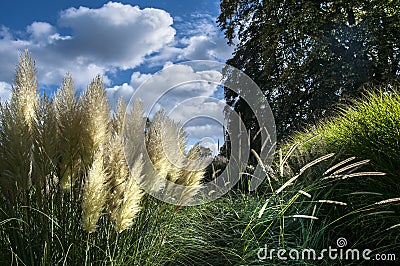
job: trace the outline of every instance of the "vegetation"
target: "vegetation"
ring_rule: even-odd
[[[246,265],[264,265],[272,260],[262,262],[255,260],[257,249],[267,242],[268,249],[291,248],[320,248],[337,245],[333,242],[344,236],[348,242],[347,247],[399,254],[399,167],[400,163],[399,142],[400,103],[399,98],[399,59],[400,17],[398,1],[286,1],[220,0],[221,11],[218,22],[230,44],[235,44],[235,53],[226,63],[243,71],[255,81],[267,98],[275,117],[280,150],[272,168],[271,183],[264,182],[255,194],[246,197],[242,204],[234,203],[234,209],[242,214],[233,217],[231,238],[239,255],[235,264]],[[238,94],[226,88],[225,99],[242,118],[252,138],[258,135],[259,125],[247,103],[243,100],[247,95]],[[296,176],[310,162],[332,152],[335,156],[308,169],[279,195],[275,195],[274,191]],[[266,210],[276,208],[269,221],[256,215],[265,206]],[[358,264],[362,262],[326,260],[314,264]],[[281,218],[294,213],[308,216],[295,220]],[[261,143],[257,138],[250,146],[260,154]],[[236,76],[226,72],[227,84],[235,82]],[[260,162],[254,152],[249,164],[255,165]],[[273,263],[290,264],[276,259]],[[298,264],[313,264],[308,260]],[[247,209],[247,204],[251,204],[253,208]],[[229,141],[224,148],[229,147]]]
[[[135,134],[127,134],[128,138],[144,131],[144,119],[139,102],[132,106],[132,110],[125,115],[125,105],[121,102],[115,116],[111,116],[103,83],[100,77],[96,77],[79,99],[75,93],[72,79],[68,74],[61,88],[52,99],[38,96],[34,62],[26,51],[20,58],[11,100],[0,107],[0,207],[0,264],[59,265],[100,264],[159,265],[169,262],[174,265],[185,264],[186,255],[192,253],[191,241],[194,246],[201,243],[201,237],[193,231],[196,227],[184,229],[186,244],[175,247],[180,240],[175,238],[176,229],[191,223],[190,217],[178,215],[173,207],[157,201],[143,192],[141,185],[150,181],[155,182],[153,189],[167,191],[171,187],[162,183],[163,178],[151,176],[143,159],[141,146],[130,139],[134,145],[128,147],[130,156],[126,161],[122,142],[123,122],[127,124],[126,130],[131,130]],[[201,157],[197,145],[185,154],[184,149],[186,140],[178,125],[160,112],[149,125],[146,137],[146,143],[150,158],[158,170],[163,170],[164,180],[185,185],[186,189],[176,194],[177,204],[186,205],[198,191],[203,172],[199,170],[182,171],[169,162],[169,158],[186,164]],[[163,141],[169,145],[168,159],[163,146]],[[178,147],[169,144],[177,141],[182,144]]]
[[[389,193],[393,196],[400,194],[400,188],[397,175],[400,171],[400,164],[398,163],[400,158],[400,96],[397,87],[392,88],[386,87],[378,88],[365,94],[362,100],[354,101],[352,105],[341,109],[339,116],[331,118],[321,122],[316,126],[302,132],[299,132],[291,136],[290,140],[282,148],[287,151],[290,146],[297,142],[302,142],[309,139],[302,149],[310,151],[318,143],[324,143],[324,151],[335,152],[342,158],[353,156],[357,156],[358,158],[370,160],[370,169],[383,171],[387,174],[384,181],[380,177],[379,182],[387,188],[381,188],[381,192]],[[365,183],[371,188],[378,184],[371,185],[369,178]]]
[[[329,246],[337,248],[337,239],[344,237],[347,241],[347,248],[362,250],[371,249],[376,254],[399,254],[400,248],[399,225],[400,198],[399,181],[400,149],[399,145],[400,133],[400,99],[398,88],[380,87],[364,95],[363,98],[340,110],[340,115],[321,122],[316,126],[295,134],[286,142],[281,144],[275,163],[267,177],[271,182],[264,182],[256,193],[245,195],[237,191],[230,194],[230,196],[213,203],[211,207],[215,218],[213,227],[218,229],[211,242],[236,254],[226,258],[218,254],[210,257],[210,261],[218,261],[218,265],[230,264],[241,265],[290,264],[295,262],[279,260],[276,255],[270,259],[258,260],[258,250],[266,245],[269,251],[281,249],[311,249],[320,250]],[[342,260],[330,260],[326,255],[324,260],[317,261],[305,260],[295,260],[299,265],[333,265],[369,263],[368,261]]]
[[[329,259],[328,255],[320,260],[302,259],[285,261],[278,258],[276,253],[270,258],[267,250],[315,249],[319,253],[323,248],[336,247],[338,238],[346,238],[348,249],[371,249],[373,254],[394,254],[399,259],[400,244],[398,219],[400,208],[399,188],[400,142],[400,98],[397,87],[381,87],[340,110],[340,115],[324,121],[308,130],[294,134],[288,142],[282,143],[274,164],[266,173],[267,178],[255,193],[246,193],[236,190],[217,200],[200,206],[184,207],[199,190],[204,172],[180,170],[171,163],[188,164],[202,155],[199,145],[185,153],[186,139],[179,126],[160,111],[147,125],[139,102],[127,107],[121,100],[115,115],[110,112],[101,78],[97,76],[80,97],[76,95],[71,77],[67,75],[55,96],[50,98],[38,95],[34,64],[27,51],[20,58],[11,100],[0,107],[0,264],[9,265],[255,265],[275,264],[328,265],[357,264],[364,260]],[[176,194],[176,206],[166,204],[145,193],[142,188],[166,192],[175,189],[165,181],[187,186]],[[147,149],[151,162],[158,174],[153,175],[143,155],[143,149]],[[168,147],[168,159],[164,149],[163,143]],[[138,132],[143,132],[145,146]]]
[[[336,107],[348,104],[350,99],[359,98],[362,94],[364,85],[387,85],[399,82],[400,60],[399,48],[400,38],[400,1],[388,1],[372,0],[364,1],[354,0],[348,1],[302,0],[298,1],[282,0],[265,1],[251,0],[220,0],[221,13],[218,19],[220,27],[231,44],[235,43],[235,51],[232,58],[227,63],[245,72],[261,89],[270,104],[276,120],[278,139],[283,140],[291,134],[307,125],[316,123],[322,118],[335,114]],[[236,112],[240,113],[253,137],[258,130],[257,122],[243,99],[235,99],[240,96],[227,88],[225,98],[228,104],[234,107]],[[231,73],[227,73],[227,79],[234,81],[235,77]],[[255,142],[252,148],[259,151],[260,145]]]
[[[355,209],[364,205],[373,205],[377,202],[384,202],[389,199],[399,199],[400,191],[399,181],[400,165],[400,141],[400,97],[397,88],[379,87],[376,91],[367,93],[362,100],[354,101],[352,105],[340,110],[340,115],[322,122],[315,127],[292,136],[291,140],[281,148],[287,151],[294,143],[304,143],[296,156],[296,160],[292,160],[293,164],[304,162],[311,156],[317,156],[322,153],[333,152],[341,159],[350,158],[352,163],[357,159],[364,163],[357,166],[362,167],[364,172],[381,171],[386,175],[371,176],[360,178],[354,178],[355,175],[350,175],[350,178],[337,187],[345,196],[344,198],[351,201]],[[382,216],[377,215],[372,218],[362,215],[352,222],[342,218],[341,230],[355,239],[362,239],[371,246],[382,246],[393,247],[398,250],[398,230],[385,230],[398,224],[399,203],[385,206],[386,215]],[[373,228],[370,236],[365,235],[362,228],[354,225],[362,223],[369,228]]]

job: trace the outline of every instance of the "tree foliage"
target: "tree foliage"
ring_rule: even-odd
[[[320,0],[220,0],[221,11],[218,22],[230,44],[237,44],[232,58],[226,63],[244,71],[260,86],[268,100],[274,113],[277,125],[278,140],[310,123],[314,123],[323,117],[333,115],[337,105],[345,104],[350,99],[359,97],[365,84],[393,84],[399,82],[400,68],[400,1],[396,0],[383,1],[377,0],[352,0],[348,1],[338,0],[331,1]],[[226,88],[225,95],[227,103],[241,113],[247,127],[253,134],[258,130],[255,119],[247,105],[237,94]],[[229,80],[235,80],[232,75],[227,74]]]

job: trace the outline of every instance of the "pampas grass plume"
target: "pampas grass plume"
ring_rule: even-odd
[[[97,223],[104,209],[107,199],[108,191],[106,183],[108,179],[104,166],[103,161],[103,152],[100,148],[95,154],[92,166],[89,170],[86,179],[83,190],[82,211],[82,221],[83,227],[89,234],[95,231],[97,227]]]
[[[134,218],[141,209],[140,204],[142,198],[144,194],[142,190],[135,180],[141,178],[142,170],[143,166],[142,157],[140,156],[134,164],[130,174],[124,184],[122,184],[124,188],[124,193],[123,198],[120,205],[116,211],[115,216],[115,224],[117,232],[121,233],[123,231],[129,228],[133,223]]]

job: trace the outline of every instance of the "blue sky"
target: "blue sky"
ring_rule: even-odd
[[[29,49],[37,64],[37,73],[41,91],[50,94],[61,84],[63,78],[67,72],[71,73],[78,91],[84,89],[96,74],[101,74],[105,82],[110,103],[114,106],[119,96],[128,100],[142,82],[153,77],[154,73],[172,64],[192,60],[211,60],[223,62],[231,56],[234,48],[228,46],[215,21],[219,13],[219,0],[190,1],[174,0],[121,1],[65,0],[48,1],[40,0],[30,1],[14,0],[1,2],[0,31],[0,96],[2,101],[6,100],[9,96],[18,54],[25,49]],[[206,106],[218,115],[222,112],[220,104],[207,105],[207,97],[222,99],[223,94],[214,86],[204,86],[200,89],[180,88],[176,93],[172,92],[161,102],[172,106],[191,97],[197,97],[188,110]],[[221,126],[214,121],[202,119],[193,119],[187,127],[192,142],[203,138],[222,139]],[[187,68],[182,68],[182,73],[170,73],[172,79],[179,80],[179,76],[191,76],[195,79],[205,75]],[[189,115],[191,111],[182,111]]]

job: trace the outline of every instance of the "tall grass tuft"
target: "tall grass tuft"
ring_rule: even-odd
[[[38,85],[36,76],[35,63],[30,56],[28,51],[26,50],[23,55],[20,56],[19,60],[19,64],[16,70],[15,81],[15,86],[13,90],[11,102],[16,106],[16,109],[20,111],[20,115],[22,115],[25,122],[31,131],[36,119],[36,108],[38,104],[38,95],[37,91]]]
[[[287,152],[294,143],[301,143],[290,161],[294,169],[299,169],[299,163],[324,153],[334,152],[340,160],[344,161],[354,169],[358,169],[361,174],[356,172],[345,175],[334,167],[342,168],[341,165],[332,165],[328,172],[333,172],[339,182],[335,190],[343,196],[337,200],[351,203],[347,208],[360,211],[358,216],[347,215],[340,219],[340,229],[336,230],[335,235],[345,235],[361,247],[378,249],[388,252],[399,251],[399,232],[397,228],[400,205],[394,201],[386,205],[376,205],[375,203],[398,197],[400,193],[399,179],[400,167],[400,130],[400,97],[397,86],[391,88],[383,87],[372,89],[365,94],[364,98],[353,102],[351,106],[343,107],[338,116],[322,122],[314,127],[294,135],[288,143],[282,145],[282,149]],[[345,215],[337,211],[336,216]],[[313,182],[314,178],[306,181]],[[374,174],[377,172],[386,174]]]
[[[175,123],[165,115],[163,111],[159,111],[155,115],[148,129],[147,139],[146,144],[149,156],[157,172],[161,178],[166,179],[174,183],[178,180],[181,174],[181,168],[183,164],[184,156],[184,151],[186,144],[186,140],[180,129],[179,125]]]
[[[205,173],[205,169],[208,163],[206,159],[202,157],[200,144],[196,144],[189,150],[186,158],[184,163],[185,169],[182,170],[181,177],[175,182],[178,184],[184,186],[183,190],[178,195],[177,205],[180,206],[189,204],[194,197],[200,190],[202,186],[202,182],[204,178]]]
[[[94,155],[99,149],[103,149],[105,145],[109,140],[110,122],[110,110],[106,95],[106,91],[101,76],[97,76],[91,83],[83,94],[80,100],[82,111],[82,123],[85,125],[82,137],[84,149],[83,150],[88,154],[84,154],[83,159],[85,164],[89,165],[93,159]]]
[[[346,238],[348,249],[371,249],[374,254],[400,254],[398,184],[400,159],[399,154],[399,143],[400,99],[396,88],[381,88],[374,92],[368,93],[363,100],[356,101],[353,105],[342,109],[341,115],[295,135],[286,143],[282,143],[274,162],[264,182],[255,193],[247,194],[231,191],[228,196],[203,206],[203,222],[208,224],[211,228],[206,234],[211,251],[202,253],[207,263],[218,265],[264,265],[273,264],[292,265],[328,265],[359,264],[361,260],[332,260],[326,257],[320,260],[290,260],[286,251],[287,260],[278,259],[277,249],[296,250],[312,249],[319,251],[330,246],[337,247],[336,240],[340,237]],[[276,251],[270,260],[268,252],[264,259],[259,259],[260,248]]]
[[[382,171],[387,173],[387,177],[376,179],[365,179],[363,186],[374,188],[375,185],[384,184],[385,188],[381,187],[380,192],[390,193],[394,196],[400,193],[399,179],[400,166],[399,162],[400,158],[399,149],[400,151],[400,95],[397,87],[392,88],[382,87],[366,93],[363,99],[354,101],[353,105],[342,108],[339,116],[330,119],[322,122],[314,127],[293,136],[286,147],[298,142],[303,142],[308,139],[310,140],[303,146],[305,151],[302,156],[309,151],[319,143],[323,143],[326,150],[337,153],[343,158],[354,156],[364,159],[370,159],[370,169]]]
[[[393,246],[380,246],[373,242],[370,237],[377,236],[375,227],[371,227],[365,218],[380,213],[382,202],[360,205],[350,201],[346,191],[341,191],[341,186],[350,180],[347,176],[352,175],[352,179],[373,176],[384,176],[383,172],[364,172],[357,168],[363,162],[352,159],[341,161],[340,156],[329,154],[321,156],[301,166],[289,165],[296,155],[295,148],[290,155],[283,157],[274,164],[269,173],[271,182],[263,186],[262,190],[252,194],[243,194],[237,191],[230,191],[227,197],[222,198],[203,206],[203,223],[207,223],[211,228],[206,234],[210,251],[203,251],[202,256],[207,259],[205,263],[216,265],[267,265],[271,264],[286,265],[342,265],[343,261],[330,259],[328,255],[318,260],[322,248],[336,247],[336,240],[340,237],[346,238],[348,242],[347,248],[371,248],[375,254],[381,252],[389,252]],[[290,260],[288,252],[292,249],[297,249],[300,253],[305,249],[314,249],[317,253],[315,259],[300,259]],[[357,239],[345,229],[350,223],[354,230],[361,231],[365,234]],[[279,249],[286,249],[286,260],[280,259],[277,253]],[[358,193],[357,188],[352,188],[353,193]],[[349,261],[345,263],[359,263],[360,261]],[[263,254],[265,246],[268,250]],[[391,243],[398,246],[398,242]],[[397,201],[391,198],[392,203]]]
[[[72,77],[67,73],[60,88],[52,97],[38,96],[34,62],[27,51],[20,56],[11,100],[0,107],[0,265],[164,265],[185,265],[195,257],[196,252],[204,243],[201,234],[200,226],[179,230],[194,222],[189,219],[199,214],[196,208],[186,208],[177,213],[173,206],[158,201],[143,192],[140,184],[159,179],[146,172],[143,156],[145,139],[153,143],[153,137],[144,137],[146,122],[140,103],[130,107],[127,116],[125,103],[120,101],[117,113],[113,117],[106,98],[106,91],[101,77],[97,76],[80,96],[75,92]],[[194,178],[187,176],[189,180],[201,180],[200,173]],[[163,128],[158,128],[166,134],[173,133]],[[163,136],[171,139],[177,136]]]

